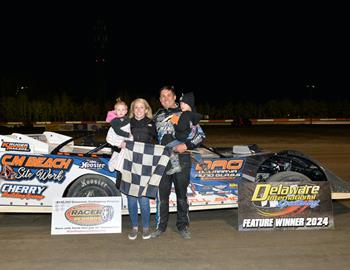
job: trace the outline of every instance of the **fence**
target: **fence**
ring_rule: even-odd
[[[294,124],[302,125],[321,125],[350,124],[350,118],[302,118],[298,119],[280,118],[276,118],[272,119],[249,119],[243,123],[237,122],[238,121],[233,119],[211,120],[201,120],[200,123],[202,125],[220,125],[235,126],[258,125],[296,125]],[[43,122],[33,122],[29,123],[25,122],[0,122],[0,126],[11,127],[24,127],[22,126],[41,127],[53,131],[74,131],[81,130],[96,131],[107,128],[110,125],[104,121],[73,121],[55,122],[45,121]]]

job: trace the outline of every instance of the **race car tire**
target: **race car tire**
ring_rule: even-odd
[[[308,177],[305,175],[298,172],[290,171],[284,171],[275,174],[269,177],[266,181],[267,182],[292,182],[297,181],[312,182],[312,180]]]
[[[78,177],[68,189],[67,194],[66,192],[66,197],[98,197],[117,196],[121,196],[120,191],[116,187],[114,182],[107,178],[103,176],[94,174],[89,174]]]

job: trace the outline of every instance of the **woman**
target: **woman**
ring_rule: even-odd
[[[133,135],[134,141],[138,142],[149,143],[154,143],[156,134],[156,130],[154,122],[152,120],[152,111],[148,103],[145,99],[139,98],[134,100],[131,104],[130,109],[130,120],[131,134]],[[150,206],[148,197],[136,197],[128,195],[127,197],[128,201],[128,209],[132,225],[132,229],[128,236],[129,240],[136,240],[138,233],[138,204],[139,202],[141,213],[143,230],[142,233],[142,238],[147,239],[151,238],[150,229],[149,231],[150,223]]]

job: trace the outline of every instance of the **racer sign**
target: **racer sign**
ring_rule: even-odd
[[[327,181],[313,182],[284,182],[262,183],[255,183],[247,181],[241,181],[239,184],[238,221],[240,231],[260,230],[313,229],[329,229],[334,227],[330,186]]]
[[[90,234],[113,233],[121,233],[121,197],[84,197],[82,198],[77,197],[73,198],[61,198],[53,202],[52,217],[51,234],[55,235],[66,234]]]

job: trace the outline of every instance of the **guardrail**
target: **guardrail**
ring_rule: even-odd
[[[311,124],[317,125],[338,124],[350,124],[350,118],[298,118],[294,119],[288,118],[276,118],[274,119],[251,119],[253,125],[266,124],[285,124],[289,125],[294,124]]]
[[[86,130],[93,131],[105,128],[109,126],[108,122],[102,121],[75,121],[53,122],[49,121],[25,122],[18,121],[14,122],[0,122],[0,126],[13,127],[29,126],[38,127],[44,127],[49,130],[56,131],[63,131]],[[350,118],[298,118],[294,119],[286,118],[274,118],[270,119],[248,119],[252,125],[271,125],[275,124],[282,125],[293,125],[297,124],[314,125],[321,125],[350,124]],[[211,120],[201,120],[199,124],[204,125],[241,125],[233,119],[223,119],[219,120],[215,119]]]

